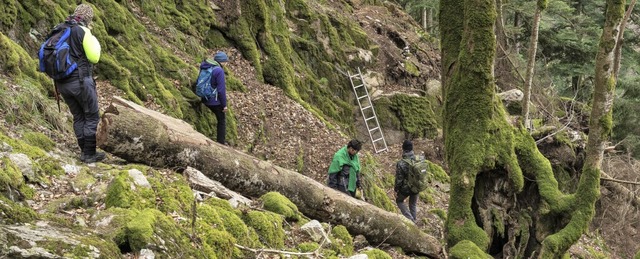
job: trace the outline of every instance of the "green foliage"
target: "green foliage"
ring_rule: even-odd
[[[622,79],[618,81],[617,87],[619,94],[614,102],[613,115],[614,124],[613,133],[614,142],[621,142],[623,148],[637,158],[640,158],[640,128],[636,125],[640,125],[640,76],[627,79]]]

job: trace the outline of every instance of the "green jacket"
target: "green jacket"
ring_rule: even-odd
[[[361,168],[358,155],[357,154],[353,156],[353,159],[351,159],[347,150],[347,146],[344,146],[339,150],[335,153],[328,171],[329,174],[333,174],[337,173],[341,171],[344,165],[349,165],[350,167],[348,188],[347,189],[352,192],[356,190],[356,185],[357,177]]]

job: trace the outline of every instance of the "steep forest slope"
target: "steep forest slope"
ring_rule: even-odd
[[[267,0],[244,1],[240,0],[127,1],[93,0],[87,2],[93,6],[96,13],[92,30],[102,45],[103,55],[95,70],[101,109],[107,108],[113,96],[121,96],[146,107],[186,121],[208,137],[215,136],[215,116],[201,104],[191,89],[200,61],[220,50],[228,52],[231,61],[226,67],[230,108],[227,118],[227,136],[233,148],[324,182],[328,164],[334,152],[353,137],[366,141],[363,151],[367,201],[391,211],[397,210],[391,200],[394,162],[400,154],[400,143],[406,138],[415,139],[417,151],[422,152],[432,161],[444,167],[440,129],[440,62],[436,39],[422,31],[417,24],[396,5],[386,1],[370,0],[279,1]],[[303,215],[287,217],[283,228],[265,229],[264,225],[283,225],[282,217],[263,210],[238,209],[212,198],[197,205],[198,224],[192,224],[194,198],[185,177],[169,169],[132,165],[112,155],[98,166],[88,167],[78,161],[70,125],[71,117],[63,103],[61,113],[57,112],[52,82],[37,70],[36,51],[49,29],[71,13],[79,1],[4,0],[0,7],[0,74],[0,145],[0,229],[0,244],[25,239],[38,245],[0,247],[2,253],[17,256],[77,255],[109,258],[140,253],[143,249],[175,257],[203,257],[203,253],[223,258],[256,257],[252,253],[234,246],[271,248],[303,252],[314,251],[323,242],[302,237],[299,227],[308,220]],[[359,67],[364,74],[390,150],[379,154],[374,153],[346,73],[354,73]],[[444,176],[441,182],[421,195],[421,213],[425,220],[419,224],[425,231],[438,237],[442,235],[442,221],[446,214],[447,185]],[[320,251],[324,257],[347,257],[368,245],[359,237],[351,237],[342,226],[332,226],[331,245]],[[615,256],[605,249],[612,241],[601,244],[589,237],[577,248],[576,254]],[[393,258],[404,258],[403,252],[381,245]],[[625,252],[615,251],[624,259],[637,244],[627,244]],[[146,177],[147,184],[138,187],[138,171]],[[629,212],[602,209],[616,217]],[[617,237],[628,234],[628,229],[614,229]],[[596,226],[608,226],[607,218],[602,216]],[[554,139],[548,142],[554,152],[560,149]],[[63,242],[54,236],[64,236],[72,242]],[[135,186],[143,191],[131,191],[128,186]],[[183,249],[192,245],[202,250]],[[38,230],[31,234],[28,227]]]

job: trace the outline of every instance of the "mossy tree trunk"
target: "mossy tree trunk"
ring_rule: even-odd
[[[422,231],[399,214],[389,212],[341,193],[294,171],[285,169],[216,143],[197,132],[187,123],[156,112],[119,98],[114,98],[114,102],[105,112],[99,128],[98,141],[101,148],[130,162],[142,163],[150,166],[164,168],[185,168],[189,166],[196,168],[211,179],[218,181],[228,188],[249,197],[259,197],[268,192],[278,192],[290,199],[304,215],[329,223],[345,226],[352,235],[363,234],[371,244],[387,243],[401,248],[406,252],[413,252],[426,255],[431,258],[440,258],[442,250],[438,240]]]
[[[482,251],[487,254],[481,256],[557,258],[562,257],[569,247],[577,241],[587,228],[594,214],[594,205],[598,198],[600,167],[604,140],[611,130],[611,109],[614,81],[611,71],[613,67],[611,56],[615,43],[616,18],[621,16],[621,6],[625,4],[620,0],[608,0],[607,5],[607,21],[603,34],[596,75],[598,79],[594,100],[588,148],[588,157],[575,193],[565,194],[560,191],[550,163],[539,151],[533,139],[524,128],[511,126],[508,121],[502,104],[496,99],[494,82],[493,65],[496,47],[494,28],[496,13],[495,0],[442,0],[440,15],[442,30],[443,93],[445,98],[444,111],[444,128],[446,159],[450,169],[451,179],[450,203],[447,224],[447,243],[451,251],[456,251],[452,258],[476,256],[457,252],[464,251]],[[481,250],[473,250],[475,245]]]

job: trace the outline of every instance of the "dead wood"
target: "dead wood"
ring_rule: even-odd
[[[424,254],[432,258],[440,258],[442,249],[437,239],[425,233],[401,215],[385,211],[379,208],[341,193],[296,172],[276,166],[269,162],[261,160],[212,141],[205,136],[197,132],[185,122],[145,108],[117,97],[103,117],[99,128],[98,137],[99,146],[104,150],[128,161],[163,168],[185,168],[190,166],[199,170],[208,177],[221,183],[226,187],[249,197],[258,197],[268,192],[275,191],[281,193],[297,205],[300,211],[307,216],[328,223],[344,225],[352,235],[364,235],[371,244],[384,243],[400,247],[406,252]]]

